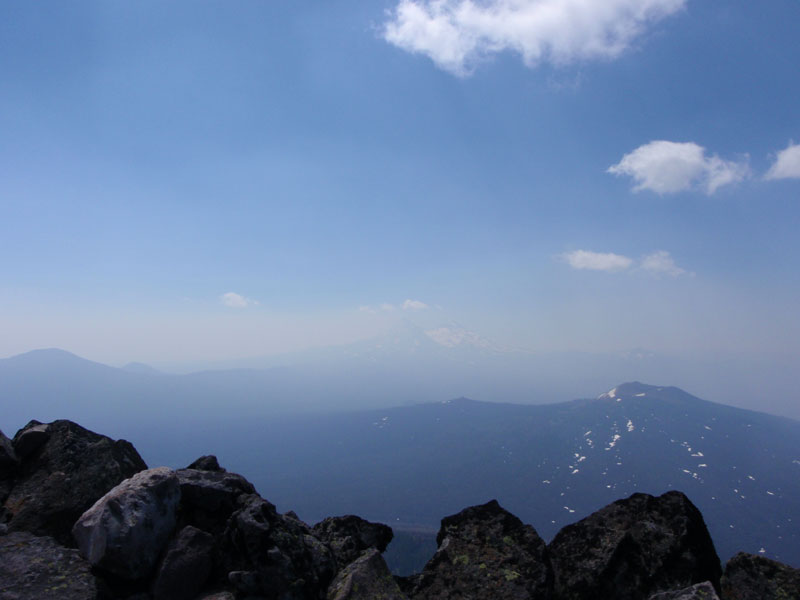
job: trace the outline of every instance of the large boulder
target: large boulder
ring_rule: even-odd
[[[486,504],[472,507],[443,519],[437,536],[438,550],[419,576],[411,580],[413,587],[410,594],[414,599],[436,600],[469,598],[518,599],[547,600],[551,594],[552,577],[545,544],[533,527],[523,524],[518,518],[502,508],[495,499]]]
[[[761,600],[796,599],[800,598],[800,570],[767,558],[741,552],[730,559],[726,565],[721,584],[723,599],[728,600]]]
[[[189,600],[202,590],[205,583],[211,574],[214,540],[211,535],[191,526],[187,526],[182,529],[169,544],[157,571],[153,587],[153,596],[155,600]]]
[[[237,506],[236,502],[238,497],[244,494],[254,494],[255,490],[252,484],[240,475],[222,470],[203,470],[188,468],[176,471],[181,491],[181,509],[179,518],[182,525],[186,524],[195,526],[214,534],[221,533],[224,529],[229,518]]]
[[[323,598],[336,570],[336,561],[330,549],[313,535],[309,527],[293,517],[279,514],[273,505],[256,494],[240,496],[237,501],[238,507],[231,517],[225,532],[223,546],[218,556],[222,562],[230,583],[243,595],[259,596],[271,600],[286,600],[312,598]]]
[[[133,580],[141,579],[150,575],[161,551],[172,534],[176,521],[176,512],[181,494],[178,477],[171,469],[161,467],[141,472],[117,485],[99,500],[77,520],[72,531],[81,553],[92,565],[124,579]]]
[[[49,537],[35,536],[26,532],[14,532],[0,537],[0,600],[95,600],[98,592],[95,577],[91,574],[89,563],[80,556],[77,550],[65,548]]]
[[[582,520],[561,530],[548,547],[555,577],[555,592],[557,600],[583,600],[587,598],[614,598],[618,600],[640,600],[658,592],[680,589],[709,580],[717,590],[722,568],[701,514],[683,493],[672,491],[658,497],[640,493],[613,503]]]
[[[393,536],[392,529],[387,525],[367,521],[357,516],[349,515],[340,517],[330,517],[315,525],[312,529],[312,533],[318,538],[329,545],[335,554],[338,564],[343,567],[354,561],[366,550],[374,547],[380,553],[385,551]]]
[[[401,591],[391,574],[379,550],[372,547],[338,573],[328,589],[327,600],[407,600],[407,596]]]
[[[70,421],[62,420],[47,424],[33,421],[15,435],[13,442],[14,451],[21,460],[1,500],[10,531],[28,531],[37,535],[49,535],[65,546],[74,546],[70,531],[76,520],[102,496],[117,484],[147,467],[131,444],[123,440],[116,441],[88,430]]]

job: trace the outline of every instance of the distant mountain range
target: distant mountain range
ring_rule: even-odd
[[[486,398],[503,398],[503,371],[495,371],[498,396],[491,396],[488,362],[469,362],[477,356],[507,368],[523,353],[487,346],[463,332],[408,332],[377,345],[374,341],[351,347],[351,358],[321,350],[315,368],[308,354],[293,364],[261,369],[236,369],[177,375],[159,373],[140,365],[116,368],[88,361],[61,350],[39,350],[0,361],[1,428],[10,435],[32,418],[45,421],[68,417],[92,429],[128,439],[144,450],[147,463],[182,467],[202,453],[213,452],[232,470],[248,473],[261,493],[280,507],[294,509],[308,522],[336,513],[354,513],[391,524],[397,531],[436,531],[440,516],[495,498],[546,537],[617,498],[639,491],[658,494],[670,489],[684,490],[703,512],[722,558],[742,549],[800,566],[800,422],[708,402],[674,388],[627,383],[592,399],[555,404],[498,404],[463,399],[419,404],[433,397],[450,398],[456,378],[486,386]],[[430,365],[412,377],[399,364],[417,351]],[[554,401],[553,395],[529,395],[529,401]],[[418,358],[408,359],[408,367],[420,364]]]
[[[548,539],[560,529],[618,498],[637,492],[659,494],[672,489],[682,490],[701,508],[723,561],[740,549],[800,566],[800,422],[704,401],[676,388],[627,383],[591,399],[539,406],[483,403],[466,399],[398,408],[300,417],[287,416],[256,422],[230,419],[217,422],[212,441],[202,433],[194,444],[184,439],[183,450],[196,453],[204,445],[250,476],[260,493],[285,509],[290,507],[311,523],[329,514],[357,514],[390,524],[397,532],[434,532],[442,515],[495,498]],[[181,464],[174,453],[163,458]],[[139,445],[157,443],[156,435]]]

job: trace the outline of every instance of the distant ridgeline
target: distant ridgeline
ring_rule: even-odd
[[[0,599],[231,600],[241,598],[276,600],[528,599],[555,600],[665,600],[690,599],[757,600],[800,598],[800,571],[762,556],[739,553],[723,569],[700,511],[678,490],[656,496],[639,493],[612,503],[584,519],[561,529],[548,545],[535,530],[493,501],[468,508],[443,519],[436,540],[438,549],[419,574],[393,578],[382,556],[393,536],[391,527],[352,516],[326,518],[311,528],[291,512],[280,514],[245,478],[221,468],[214,456],[203,456],[184,469],[148,468],[134,447],[124,440],[116,441],[64,420],[46,424],[32,421],[10,440],[0,432]]]

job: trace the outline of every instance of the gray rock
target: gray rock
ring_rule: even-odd
[[[327,600],[407,600],[407,596],[403,594],[391,574],[380,552],[374,547],[365,552],[341,571],[330,585],[327,594]]]
[[[658,593],[652,596],[647,600],[720,600],[713,586],[710,582],[702,582],[681,590],[664,592]]]
[[[212,455],[204,455],[197,459],[187,467],[189,469],[225,472],[225,469],[220,466],[216,456]]]
[[[34,451],[28,450],[12,479],[0,486],[9,485],[3,501],[3,511],[11,531],[28,531],[37,535],[50,535],[63,545],[74,547],[71,529],[76,520],[102,496],[121,481],[146,468],[145,463],[130,443],[124,440],[116,441],[89,431],[72,422],[62,420],[48,424],[43,435],[41,424],[34,421],[16,435],[14,441],[17,446],[42,442]],[[20,442],[26,438],[34,441]]]
[[[181,469],[176,471],[180,484],[184,504],[188,504],[212,512],[227,508],[232,509],[236,504],[236,499],[243,494],[254,494],[255,490],[252,484],[240,475],[223,471],[214,471],[191,469]]]
[[[224,563],[223,568],[228,574],[228,580],[240,594],[258,596],[270,599],[318,598],[323,597],[336,571],[336,561],[330,549],[322,542],[312,535],[310,529],[300,521],[279,514],[271,503],[254,494],[240,496],[237,501],[238,507],[230,519],[224,535],[224,545],[218,555]]]
[[[178,478],[174,471],[165,467],[161,467],[141,472],[126,480],[112,489],[81,516],[75,524],[72,531],[81,553],[93,565],[125,579],[132,580],[140,579],[150,575],[161,551],[175,527],[176,511],[181,495]]]
[[[769,600],[800,599],[800,570],[767,558],[742,552],[736,555],[727,562],[721,583],[722,597],[726,600]]]
[[[13,440],[13,444],[16,454],[20,459],[24,459],[44,445],[50,436],[49,429],[51,425],[41,423],[37,421],[31,421],[21,430],[16,434]]]
[[[153,587],[153,595],[155,600],[190,600],[202,589],[211,572],[214,541],[212,535],[187,525],[178,534],[169,544],[159,567]]]
[[[680,589],[709,580],[718,590],[721,571],[719,560],[701,514],[683,493],[673,491],[657,497],[639,493],[613,503],[582,520],[561,530],[548,547],[555,578],[555,596],[560,600],[582,600],[586,598],[614,598],[618,600],[640,600],[658,592]]]
[[[552,576],[544,542],[532,527],[523,523],[494,500],[486,504],[468,508],[455,515],[443,519],[437,538],[438,550],[419,576],[405,580],[405,586],[413,585],[410,596],[416,599],[435,600],[474,598],[547,600],[551,596]]]
[[[383,553],[393,537],[392,529],[386,525],[379,523],[373,523],[356,516],[349,515],[340,517],[330,517],[315,525],[312,529],[312,534],[329,545],[333,551],[340,567],[347,565],[358,558],[366,549],[374,548]]]
[[[235,596],[231,592],[225,591],[221,591],[197,596],[196,600],[235,600]]]
[[[222,470],[214,471],[191,469],[181,469],[176,471],[181,489],[181,504],[180,525],[192,525],[216,535],[223,532],[229,518],[237,506],[237,498],[242,495],[256,493],[253,485],[240,475]]]
[[[90,564],[80,556],[77,550],[64,548],[49,537],[38,537],[26,532],[14,532],[0,538],[0,600],[95,600],[97,596],[97,587],[95,577],[90,573]]]
[[[19,463],[19,459],[17,456],[10,439],[0,430],[0,479],[10,476]]]

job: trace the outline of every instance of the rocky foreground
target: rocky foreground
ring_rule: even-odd
[[[494,500],[443,519],[437,539],[438,549],[421,573],[406,578],[392,577],[381,555],[393,537],[390,527],[351,516],[329,518],[311,527],[291,513],[280,514],[245,478],[221,468],[213,456],[202,457],[184,469],[148,468],[133,446],[124,440],[115,441],[64,420],[46,424],[32,421],[11,439],[0,433],[0,600],[40,599],[221,600],[381,599],[388,600],[500,599],[583,600],[759,600],[800,598],[800,571],[762,557],[739,553],[722,568],[701,514],[683,493],[673,491],[656,498],[642,493],[617,501],[559,532],[549,544]]]

